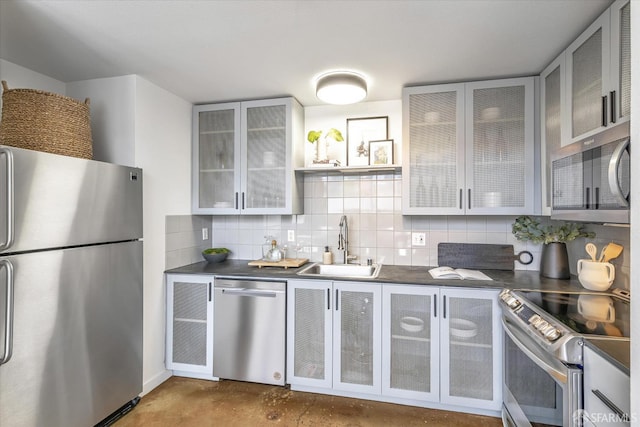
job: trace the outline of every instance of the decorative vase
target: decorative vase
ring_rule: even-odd
[[[551,242],[553,243],[544,244],[542,249],[540,267],[540,275],[544,277],[556,279],[570,279],[570,271],[567,248],[565,243],[557,242]]]

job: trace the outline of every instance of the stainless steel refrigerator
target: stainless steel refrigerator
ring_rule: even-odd
[[[142,175],[140,169],[4,146],[0,146],[0,426],[50,426],[85,427],[105,422],[113,413],[135,405],[142,388]]]

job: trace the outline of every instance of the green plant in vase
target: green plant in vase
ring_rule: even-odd
[[[540,275],[544,277],[560,279],[570,279],[570,272],[566,243],[581,237],[591,238],[595,237],[595,233],[584,230],[584,224],[568,223],[541,224],[538,219],[527,216],[519,216],[512,225],[512,232],[518,241],[530,241],[537,244],[543,244],[540,267]]]
[[[325,134],[323,138],[324,140],[324,144],[321,143],[322,131],[318,131],[310,130],[307,136],[307,139],[310,143],[315,144],[316,151],[313,163],[318,164],[328,164],[329,160],[327,154],[328,152],[329,142],[328,138],[332,139],[337,142],[342,142],[344,139],[341,132],[334,128],[330,128]]]

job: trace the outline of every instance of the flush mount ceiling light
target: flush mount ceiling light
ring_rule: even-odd
[[[363,76],[353,72],[338,71],[340,72],[332,72],[323,74],[317,79],[316,88],[316,94],[319,99],[327,103],[341,105],[356,103],[364,99],[367,94],[367,84]]]

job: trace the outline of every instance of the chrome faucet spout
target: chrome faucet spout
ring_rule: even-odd
[[[348,224],[346,215],[343,215],[340,220],[339,225],[338,248],[338,250],[343,251],[343,264],[348,264]]]

